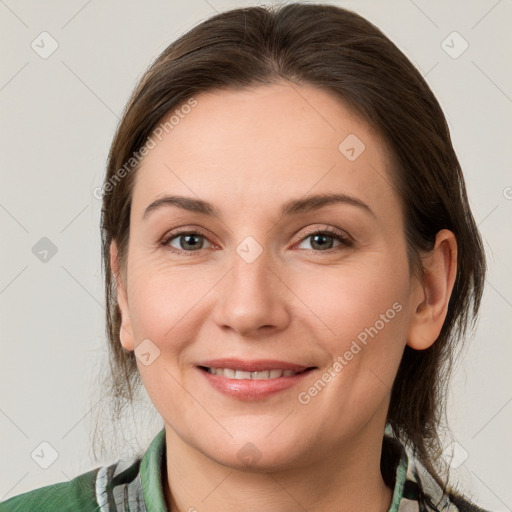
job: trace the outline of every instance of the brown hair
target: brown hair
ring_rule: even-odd
[[[106,325],[111,357],[111,392],[115,415],[133,399],[133,391],[141,385],[134,354],[123,349],[119,337],[121,317],[116,300],[115,281],[110,264],[110,247],[113,240],[117,242],[121,268],[126,260],[132,190],[138,163],[127,170],[126,164],[140,149],[163,117],[200,92],[225,88],[237,89],[285,80],[292,84],[309,84],[334,93],[380,133],[389,147],[393,160],[393,182],[403,203],[408,251],[412,271],[422,276],[420,253],[432,249],[437,231],[445,228],[454,232],[458,245],[458,264],[456,280],[444,325],[436,342],[428,349],[419,351],[406,347],[392,390],[388,420],[395,434],[411,445],[422,462],[432,470],[439,446],[438,430],[444,413],[446,387],[456,349],[474,323],[480,305],[485,275],[485,257],[480,237],[468,204],[462,172],[451,142],[448,126],[440,106],[424,79],[402,52],[375,26],[354,12],[333,5],[293,3],[281,6],[240,8],[218,14],[199,24],[168,46],[144,74],[127,105],[111,146],[104,189],[101,226],[107,312]]]

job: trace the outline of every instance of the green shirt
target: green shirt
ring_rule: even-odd
[[[36,489],[14,497],[0,504],[0,512],[153,512],[168,512],[164,496],[163,470],[166,462],[166,452],[165,429],[162,429],[153,440],[143,457],[130,460],[120,460],[113,464],[104,466],[82,474],[69,481],[55,484]],[[406,450],[397,440],[386,434],[384,438],[381,462],[381,470],[385,481],[393,490],[392,502],[388,512],[485,512],[462,497],[441,489],[430,474],[418,463],[407,455]]]

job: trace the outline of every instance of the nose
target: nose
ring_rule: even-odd
[[[249,337],[267,336],[271,333],[278,332],[286,328],[290,321],[291,291],[286,287],[284,276],[279,275],[278,265],[272,262],[272,256],[268,250],[264,250],[254,261],[247,260],[234,250],[231,270],[223,280],[223,285],[217,289],[218,299],[214,307],[213,317],[218,326],[225,331],[231,330],[240,336]]]

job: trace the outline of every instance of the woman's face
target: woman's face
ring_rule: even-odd
[[[176,439],[213,460],[235,468],[251,464],[262,468],[291,467],[323,459],[384,427],[392,383],[412,325],[413,303],[419,287],[409,271],[401,206],[391,178],[388,153],[377,133],[333,96],[315,87],[279,84],[242,90],[203,93],[196,97],[197,104],[173,121],[173,130],[160,130],[137,173],[132,200],[127,266],[118,296],[123,314],[122,343],[127,350],[135,350],[140,374],[149,396]],[[220,375],[208,374],[204,367],[227,368]],[[282,375],[280,369],[305,372]],[[168,196],[181,196],[180,200],[161,201]]]

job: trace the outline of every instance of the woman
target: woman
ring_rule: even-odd
[[[446,382],[454,352],[478,311],[486,272],[481,239],[471,213],[460,168],[440,106],[413,64],[375,27],[355,13],[333,6],[291,4],[280,7],[254,7],[224,12],[204,21],[168,47],[143,76],[125,111],[112,144],[103,191],[102,229],[109,339],[117,397],[131,396],[133,386],[141,381],[165,424],[143,457],[102,467],[67,482],[35,490],[4,502],[0,510],[203,511],[257,510],[288,511],[450,511],[481,510],[452,488],[437,456]]]

